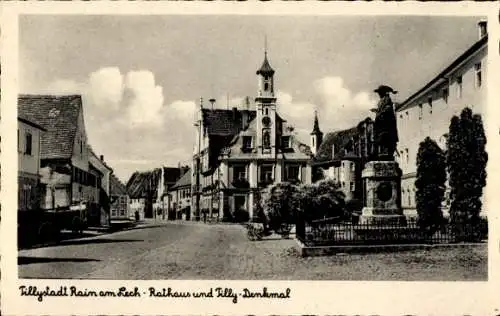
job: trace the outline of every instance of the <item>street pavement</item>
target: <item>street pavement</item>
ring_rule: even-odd
[[[59,245],[19,251],[19,278],[145,279],[227,279],[326,280],[485,280],[487,276],[487,249],[486,245],[468,249],[439,249],[392,253],[339,255],[328,257],[300,258],[294,249],[295,241],[291,239],[282,239],[278,236],[271,236],[261,241],[249,241],[246,236],[245,228],[239,225],[168,222],[148,225],[125,231],[82,239],[68,240]]]

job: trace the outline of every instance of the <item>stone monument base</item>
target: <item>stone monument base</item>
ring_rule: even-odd
[[[365,206],[362,211],[359,221],[360,224],[389,225],[397,225],[406,226],[406,218],[400,205],[401,201],[400,192],[401,170],[396,161],[370,161],[365,166],[362,175],[366,197]]]

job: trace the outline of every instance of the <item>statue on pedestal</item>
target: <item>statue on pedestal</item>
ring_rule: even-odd
[[[398,140],[398,135],[395,111],[393,107],[393,103],[390,97],[390,93],[396,94],[397,92],[390,87],[385,85],[382,85],[373,91],[379,94],[380,99],[376,108],[371,110],[376,113],[374,124],[374,139],[376,147],[377,156],[377,160],[382,161],[390,161],[394,160],[394,154]]]

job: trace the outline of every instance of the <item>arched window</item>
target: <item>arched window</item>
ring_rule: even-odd
[[[264,90],[267,91],[269,87],[269,83],[267,82],[265,82],[264,85]]]

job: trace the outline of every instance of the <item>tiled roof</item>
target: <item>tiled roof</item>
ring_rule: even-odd
[[[125,185],[113,174],[111,174],[110,179],[110,195],[127,195],[127,190]]]
[[[190,169],[186,172],[185,172],[183,176],[173,185],[171,189],[175,189],[180,187],[189,186],[191,185],[191,171]]]
[[[20,95],[18,98],[18,116],[22,118],[40,125],[46,129],[46,132],[42,134],[41,143],[41,159],[63,159],[72,157],[74,140],[77,128],[78,117],[82,108],[82,100],[80,95],[57,96],[43,95]]]
[[[180,178],[181,174],[181,170],[180,168],[172,167],[163,167],[163,170],[164,182],[166,185],[169,184],[175,184],[176,181]]]
[[[243,128],[243,120],[245,117],[248,123],[254,119],[256,115],[256,110],[239,110],[235,108],[230,110],[222,109],[202,109],[203,120],[203,124],[206,130],[209,135],[218,135],[222,136],[235,135]]]
[[[328,162],[329,161],[346,157],[346,153],[344,149],[348,149],[347,155],[351,154],[350,153],[348,146],[352,138],[357,135],[358,131],[357,127],[348,129],[334,132],[327,133],[323,141],[320,146],[316,155],[313,160],[314,163]],[[332,157],[332,148],[333,144],[335,147],[335,157]]]
[[[157,189],[158,183],[161,176],[161,169],[156,169],[152,171],[142,172],[134,172],[131,177],[127,183],[126,188],[128,193],[131,198],[141,198],[146,197],[149,191],[151,192],[153,199],[156,199]]]

